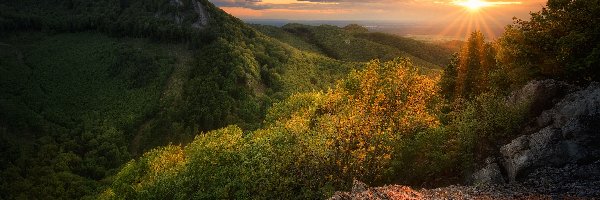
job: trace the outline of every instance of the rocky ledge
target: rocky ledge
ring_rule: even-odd
[[[531,82],[508,98],[506,103],[515,104],[528,100],[532,105],[529,112],[533,120],[524,128],[520,136],[499,149],[500,156],[486,159],[485,167],[474,173],[470,180],[471,186],[452,186],[434,189],[425,189],[415,190],[409,187],[396,185],[372,188],[367,187],[362,183],[355,181],[352,192],[338,192],[330,199],[566,199],[593,199],[600,198],[600,83],[593,83],[584,89],[565,83],[552,80],[545,80]]]

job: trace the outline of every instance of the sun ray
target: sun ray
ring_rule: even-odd
[[[481,18],[478,18],[480,26],[479,30],[482,30],[489,39],[494,38],[496,37],[494,32],[486,22],[486,19],[483,17],[479,17]]]
[[[466,31],[467,33],[469,28],[470,30],[469,21],[469,16],[467,15],[463,15],[466,17],[463,17],[460,27],[454,32],[456,33],[455,38],[463,38],[466,33]]]
[[[481,13],[482,19],[482,20],[486,28],[486,35],[488,35],[488,38],[492,39],[497,37],[494,31],[493,31],[488,23],[489,22],[493,24],[493,26],[498,27],[503,27],[503,25],[497,21],[498,20],[494,18],[489,15],[488,13],[483,12]]]
[[[459,1],[455,1],[452,3],[458,6],[461,6],[471,11],[479,11],[481,8],[494,6],[501,5],[513,5],[522,4],[522,2],[518,1],[496,1],[476,0],[463,0]]]
[[[465,38],[463,39],[465,39],[469,38],[467,36],[474,31],[477,30],[475,21],[476,19],[471,16],[470,18],[469,16],[468,26],[467,30],[464,35],[465,35]]]
[[[464,13],[464,11],[455,11],[457,12],[453,12],[442,18],[447,19],[453,19],[455,20],[451,20],[447,26],[437,35],[442,36],[446,36],[451,35],[455,36],[459,34],[456,33],[456,31],[454,28],[461,23],[460,25],[464,24],[463,21],[466,16]]]
[[[473,11],[476,11],[483,7],[486,7],[492,5],[488,2],[479,0],[470,0],[466,1],[455,1],[454,4],[465,7],[466,8]]]
[[[519,1],[504,1],[482,0],[454,0],[452,3],[463,8],[450,13],[444,16],[442,19],[452,19],[450,20],[443,20],[446,22],[445,26],[437,35],[440,37],[453,37],[459,39],[465,39],[469,36],[471,32],[478,30],[482,32],[487,36],[485,37],[492,40],[497,37],[497,33],[505,26],[496,19],[497,18],[491,17],[501,14],[495,9],[491,9],[492,7],[519,4],[523,4]]]

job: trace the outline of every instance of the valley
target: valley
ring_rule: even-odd
[[[517,20],[497,38],[491,39],[480,31],[471,32],[461,41],[425,41],[377,31],[371,28],[349,22],[339,26],[317,23],[247,23],[227,13],[208,0],[66,0],[10,0],[0,4],[0,199],[322,199],[327,198],[360,199],[369,194],[391,199],[393,194],[413,196],[418,199],[436,198],[438,187],[462,199],[462,193],[487,196],[490,192],[500,198],[539,197],[597,197],[599,136],[597,130],[599,100],[597,90],[598,30],[582,24],[599,24],[595,16],[600,9],[593,1],[570,0],[564,4],[549,0],[544,11],[533,12],[530,20]],[[580,186],[587,192],[577,193],[575,186],[544,190],[545,186],[557,187],[563,183]],[[518,164],[520,155],[527,155],[529,159]],[[585,179],[579,177],[583,172],[590,175]],[[457,184],[473,184],[467,187],[456,187]],[[537,177],[547,182],[535,182]]]

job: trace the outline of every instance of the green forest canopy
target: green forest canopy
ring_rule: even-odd
[[[550,0],[544,10],[533,14],[530,21],[517,20],[497,42],[488,43],[480,32],[473,33],[463,48],[450,61],[441,77],[426,73],[431,63],[440,64],[439,58],[427,52],[437,52],[433,46],[419,47],[419,43],[392,36],[366,32],[357,27],[310,26],[291,24],[279,29],[256,26],[259,32],[202,0],[212,20],[203,30],[190,28],[196,17],[189,9],[190,0],[178,7],[166,1],[51,1],[28,0],[0,2],[1,47],[0,59],[0,111],[1,197],[10,199],[43,197],[68,199],[94,196],[99,193],[101,198],[320,198],[330,196],[333,191],[347,189],[353,177],[377,185],[386,183],[421,184],[437,180],[440,184],[457,182],[503,142],[516,135],[518,129],[527,119],[527,103],[509,105],[502,103],[503,95],[532,79],[551,78],[582,84],[599,80],[595,67],[598,62],[598,30],[599,2],[595,0]],[[132,161],[140,153],[169,142],[190,144],[155,148]],[[180,24],[169,19],[168,13],[174,13],[185,18]],[[360,63],[375,58],[383,60]],[[409,56],[411,61],[396,56]]]
[[[535,78],[553,78],[583,83],[596,79],[585,77],[573,80],[566,74],[545,74],[530,66],[504,60],[506,52],[518,52],[537,47],[511,32],[528,34],[527,24],[545,20],[552,24],[561,19],[547,16],[554,12],[576,17],[578,12],[598,11],[598,2],[584,1],[570,1],[564,4],[551,1],[543,11],[534,14],[531,21],[517,21],[497,43],[488,43],[480,32],[474,32],[460,51],[453,58],[440,82],[434,77],[421,75],[412,63],[402,59],[381,63],[376,61],[368,63],[365,69],[353,72],[329,91],[294,95],[270,108],[263,128],[244,135],[238,127],[229,127],[199,135],[189,146],[170,146],[149,153],[139,161],[130,162],[113,183],[100,197],[224,198],[319,198],[328,197],[333,190],[348,189],[351,179],[356,178],[375,184],[419,182],[442,178],[449,179],[458,178],[472,169],[503,142],[516,136],[518,130],[526,120],[528,103],[506,104],[502,100],[507,91]],[[565,64],[553,66],[561,68],[558,72],[569,73],[572,67],[579,70],[579,65]],[[586,57],[570,58],[564,60],[593,60],[594,49],[590,49]],[[165,185],[191,189],[172,193]],[[158,169],[155,174],[138,173],[140,169]],[[564,36],[557,36],[547,43],[560,42]],[[520,76],[511,76],[515,69],[525,73]],[[537,59],[524,59],[525,63],[536,63]],[[556,26],[541,27],[551,32]],[[132,183],[142,183],[134,188],[127,187]],[[549,18],[536,18],[538,14]],[[592,26],[577,27],[584,30]],[[582,20],[590,14],[582,14]],[[164,159],[177,157],[168,162]]]

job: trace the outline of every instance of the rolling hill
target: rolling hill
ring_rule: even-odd
[[[42,198],[67,199],[79,198],[96,193],[125,162],[156,146],[190,141],[199,132],[236,124],[247,130],[256,129],[263,121],[266,110],[271,104],[297,92],[326,89],[355,67],[356,63],[340,61],[315,53],[302,51],[263,35],[204,0],[112,1],[7,1],[0,3],[1,56],[0,67],[0,104],[1,198]]]
[[[298,24],[288,24],[282,27],[262,25],[251,25],[256,29],[269,36],[302,50],[320,53],[339,60],[365,62],[374,59],[378,59],[386,61],[398,57],[403,57],[410,58],[416,65],[431,69],[438,69],[448,64],[450,56],[454,51],[448,48],[441,46],[398,36],[382,33],[372,33],[356,24],[352,24],[342,28],[328,25],[314,26]]]
[[[11,0],[0,2],[0,177],[0,195],[1,199],[28,198],[74,199],[91,197],[104,190],[125,163],[158,146],[191,142],[197,134],[235,124],[245,132],[256,130],[263,126],[269,108],[275,103],[301,92],[320,91],[333,87],[353,70],[362,68],[365,62],[375,58],[390,60],[399,56],[409,57],[420,66],[437,70],[442,61],[433,61],[438,57],[413,56],[407,51],[337,27],[325,26],[316,27],[293,24],[280,28],[261,26],[249,26],[222,11],[206,0],[99,0]]]
[[[417,186],[437,186],[461,183],[498,183],[503,189],[499,197],[519,191],[514,186],[540,194],[597,197],[600,162],[598,129],[600,100],[599,74],[593,70],[599,61],[597,29],[599,8],[598,0],[550,1],[542,11],[532,14],[530,20],[516,20],[497,41],[487,42],[482,31],[473,31],[449,64],[448,55],[459,42],[451,42],[442,47],[396,36],[369,32],[358,24],[344,27],[289,24],[282,27],[248,25],[204,0],[5,0],[0,3],[0,199],[311,199],[331,197],[335,193],[357,187],[348,195],[369,195],[368,191],[390,191],[390,197],[403,190],[418,195],[405,187],[368,188],[358,180],[371,185],[402,184]],[[423,191],[421,195],[437,197],[478,194],[475,187],[452,187]]]

